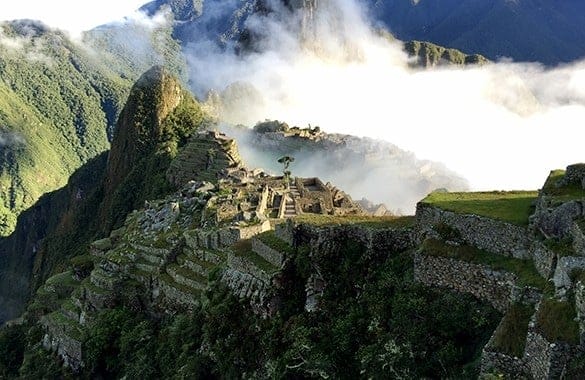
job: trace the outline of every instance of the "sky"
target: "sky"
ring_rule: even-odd
[[[111,21],[119,20],[126,16],[129,16],[141,6],[148,2],[148,0],[102,0],[98,1],[76,0],[17,0],[15,1],[6,1],[7,4],[2,4],[2,11],[0,14],[0,20],[29,19],[40,20],[49,26],[58,28],[67,31],[73,35],[77,35],[81,32]]]
[[[332,0],[321,2],[321,12],[316,13],[311,27],[306,30],[297,30],[303,23],[287,16],[280,19],[252,19],[247,25],[258,35],[265,36],[263,53],[240,57],[229,51],[213,49],[213,43],[203,38],[184,51],[189,65],[192,90],[203,100],[210,89],[220,93],[236,83],[244,84],[245,92],[226,92],[222,119],[235,124],[253,125],[263,119],[280,119],[297,126],[318,125],[323,131],[365,136],[385,140],[415,154],[418,158],[438,161],[468,180],[473,190],[504,189],[534,189],[541,186],[549,170],[584,160],[582,130],[585,113],[585,60],[553,68],[545,68],[537,64],[522,64],[505,61],[465,68],[445,66],[424,70],[414,68],[399,43],[389,41],[374,31],[367,14],[356,0]],[[27,17],[37,19],[75,34],[103,23],[128,16],[148,0],[113,2],[109,0],[81,5],[79,1],[57,0],[51,2],[34,0],[19,0],[17,5],[4,6],[1,18],[8,19]],[[210,1],[222,11],[225,4],[237,5],[240,0]]]

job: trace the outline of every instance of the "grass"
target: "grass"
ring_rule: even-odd
[[[189,269],[182,267],[179,266],[175,264],[170,264],[169,268],[179,275],[190,280],[197,282],[204,285],[207,284],[207,278],[197,273],[196,273]]]
[[[63,314],[60,309],[48,315],[48,317],[51,319],[57,324],[63,327],[66,334],[70,337],[80,342],[83,338],[83,332],[81,329],[79,324],[73,321]]]
[[[384,229],[387,228],[407,228],[414,225],[414,216],[385,216],[379,217],[363,215],[355,215],[337,216],[318,214],[310,214],[306,213],[296,217],[294,220],[298,222],[319,226],[342,225],[347,225],[349,224],[362,226],[370,228]]]
[[[284,253],[289,255],[294,253],[294,249],[288,244],[276,236],[274,231],[270,230],[258,235],[257,234],[257,238],[269,247],[279,252]]]
[[[507,192],[499,191],[492,192],[461,192],[457,193],[441,192],[435,192],[428,195],[422,202],[428,204],[438,207],[445,210],[463,214],[473,214],[499,220],[517,225],[524,226],[528,225],[528,218],[533,212],[534,203],[539,193],[535,191],[511,191]]]
[[[197,289],[178,283],[169,275],[165,273],[164,273],[160,275],[160,279],[164,282],[169,286],[176,289],[181,292],[185,294],[193,296],[195,298],[199,298],[201,294],[201,291]]]
[[[211,269],[216,266],[216,264],[206,261],[200,259],[190,255],[182,254],[177,257],[177,262],[181,265],[182,265],[187,261],[189,261],[206,269]]]
[[[524,352],[529,321],[534,312],[534,307],[529,305],[519,304],[513,304],[503,318],[494,336],[493,347],[499,352],[517,357],[522,357]]]
[[[85,288],[93,293],[101,295],[108,295],[110,292],[106,289],[104,289],[95,285],[91,282],[89,278],[85,279],[82,283]]]
[[[572,184],[561,186],[559,186],[560,181],[562,180],[565,174],[565,170],[554,170],[550,172],[550,173],[542,189],[544,194],[549,196],[553,196],[557,200],[562,202],[567,201],[578,199],[585,198],[585,191],[580,185],[576,184]]]
[[[514,274],[518,277],[518,285],[534,287],[543,290],[548,282],[538,273],[532,261],[527,261],[495,254],[489,253],[471,246],[463,245],[456,246],[448,245],[441,241],[433,239],[427,239],[422,246],[423,251],[429,255],[456,259],[472,263],[485,265],[495,270],[500,270],[510,272]]]
[[[235,244],[232,248],[235,255],[243,258],[251,262],[257,267],[266,273],[271,274],[277,272],[279,269],[259,255],[252,251],[252,247],[251,240],[241,240]]]
[[[572,237],[569,236],[561,239],[555,238],[549,238],[544,241],[544,245],[549,249],[555,253],[560,257],[571,256],[578,256],[574,249],[572,243]]]
[[[538,327],[546,339],[552,342],[560,341],[570,343],[575,345],[579,343],[579,328],[578,324],[575,320],[577,316],[573,304],[569,302],[563,302],[548,298],[545,298],[541,303],[536,316]]]

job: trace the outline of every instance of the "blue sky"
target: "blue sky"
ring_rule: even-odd
[[[121,19],[131,14],[142,5],[148,2],[148,0],[94,0],[90,1],[84,0],[17,0],[13,1],[6,1],[7,4],[3,4],[0,14],[0,20],[7,20],[27,18],[30,19],[41,20],[50,26],[62,29],[76,35],[82,31],[87,30],[104,23]]]

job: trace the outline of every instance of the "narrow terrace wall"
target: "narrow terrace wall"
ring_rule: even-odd
[[[456,212],[446,211],[428,204],[420,202],[417,204],[416,219],[416,224],[418,239],[421,240],[430,234],[437,234],[432,229],[442,222],[459,232],[461,240],[465,243],[490,252],[507,256],[524,259],[529,258],[529,249],[531,240],[526,227],[519,226],[481,216],[455,213]]]
[[[510,273],[497,271],[483,265],[469,263],[449,258],[435,257],[417,253],[414,257],[414,279],[428,286],[435,286],[446,287],[462,293],[469,293],[480,299],[490,303],[495,308],[503,313],[509,308],[515,286],[516,276]]]

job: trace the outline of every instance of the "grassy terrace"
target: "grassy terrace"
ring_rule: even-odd
[[[510,272],[514,274],[518,277],[518,284],[522,286],[530,286],[543,290],[546,285],[546,281],[536,270],[532,261],[527,261],[495,254],[489,253],[471,246],[464,245],[456,246],[448,245],[441,241],[433,239],[427,239],[422,246],[423,251],[428,255],[455,259],[465,261],[470,263],[486,265],[495,270],[500,270]]]
[[[276,236],[274,231],[270,230],[258,235],[257,234],[257,238],[269,247],[279,252],[287,254],[293,254],[294,250],[291,246]]]
[[[578,323],[574,320],[577,316],[572,302],[563,302],[548,298],[544,298],[536,315],[537,325],[545,337],[551,342],[560,341],[566,342],[572,344],[579,344],[579,328]]]
[[[580,186],[576,184],[567,185],[563,186],[559,186],[560,181],[562,180],[565,174],[565,170],[552,170],[543,187],[544,194],[551,196],[560,201],[568,201],[578,199],[585,198],[585,190]]]
[[[428,204],[438,207],[445,210],[463,214],[472,214],[487,217],[522,226],[528,225],[528,217],[533,213],[533,203],[538,195],[538,191],[512,191],[506,192],[494,191],[492,192],[472,192],[450,193],[435,192],[428,195],[422,202]]]
[[[251,240],[239,240],[232,248],[235,255],[246,259],[252,263],[258,268],[268,274],[271,274],[277,271],[279,269],[259,255],[252,251],[252,245]]]
[[[318,226],[342,225],[353,224],[371,228],[377,228],[381,229],[388,228],[402,228],[411,227],[414,223],[414,216],[403,216],[399,217],[395,216],[385,216],[381,217],[358,215],[337,216],[317,214],[303,214],[296,217],[294,220],[301,223],[305,223]]]
[[[201,295],[201,291],[198,289],[192,288],[188,286],[179,283],[174,280],[170,275],[164,273],[160,275],[160,279],[164,282],[170,287],[174,288],[183,293],[187,295],[191,296],[195,299],[199,299]]]
[[[524,352],[529,321],[534,312],[534,306],[519,304],[513,304],[505,315],[500,325],[494,334],[493,348],[499,352],[518,357],[522,357]]]

